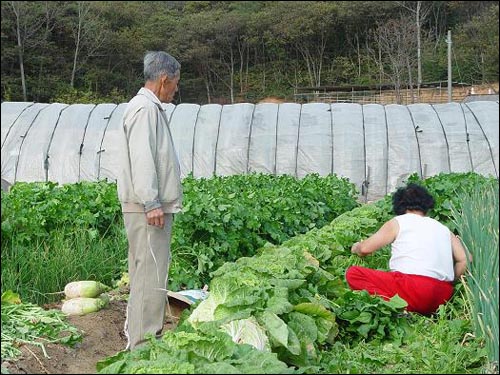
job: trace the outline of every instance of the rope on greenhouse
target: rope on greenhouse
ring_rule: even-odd
[[[46,151],[45,156],[44,164],[45,176],[45,181],[48,181],[49,158],[49,153],[55,131],[56,130],[58,125],[63,111],[64,111],[71,106],[67,105],[65,106],[67,107],[62,108],[59,112],[57,119],[52,131]]]
[[[388,124],[387,117],[386,106],[383,106],[384,115],[384,119],[386,134],[386,151],[387,149],[385,160],[385,175],[386,173],[385,180],[385,192],[384,196],[388,194],[389,174],[388,175],[389,167],[389,156],[388,158],[389,152],[389,137]]]
[[[170,116],[168,120],[169,124],[170,124],[172,118],[174,113],[177,108],[177,107],[176,105],[170,114]]]
[[[93,165],[97,167],[96,175],[99,176],[100,170],[100,155],[102,147],[104,136],[105,129],[108,125],[108,123],[115,110],[119,107],[115,103],[113,108],[106,116],[102,117],[103,120],[107,120],[106,125],[102,131],[103,135],[98,145],[96,143],[95,148],[97,149],[95,152],[95,159]],[[79,162],[79,167],[78,182],[82,181],[82,172],[81,168],[83,155],[86,151],[82,147]],[[84,138],[81,143],[89,143],[86,128],[85,133]]]
[[[418,156],[420,172],[420,176],[421,178],[425,178],[422,167],[422,162],[421,155],[419,138],[417,133],[423,130],[418,130],[418,125],[415,124],[415,121],[413,116],[408,106],[405,106],[410,116],[415,134],[415,136],[417,144]]]
[[[364,170],[364,180],[362,183],[361,188],[362,186],[361,193],[365,198],[365,202],[367,202],[368,194],[369,183],[368,180],[368,173],[367,169],[369,168],[367,165],[366,139],[365,119],[364,112],[364,108],[361,104],[362,123],[363,135],[363,148]]]
[[[34,102],[24,108],[23,109],[12,123],[7,131],[6,135],[2,143],[1,148],[3,148],[6,141],[12,128],[14,127],[14,125],[21,116],[27,109],[32,107],[35,103]]]
[[[194,163],[195,145],[196,133],[199,115],[199,114],[201,110],[201,106],[199,106],[198,109],[196,116],[196,118],[193,129],[193,135],[191,153],[191,171],[193,174],[194,170]],[[171,117],[170,116],[169,123],[169,127],[170,125],[170,121]]]
[[[464,104],[469,110],[472,114],[474,118],[485,138],[488,145],[489,151],[491,158],[492,163],[494,168],[496,177],[498,178],[498,172],[495,164],[494,161],[495,160],[492,149],[489,139],[484,131],[484,130],[482,126],[474,112],[472,110],[467,103],[464,103]]]
[[[279,120],[280,104],[278,104],[278,107],[276,113],[276,117],[275,136],[275,142],[274,157],[274,161],[273,174],[276,175],[277,173],[277,159],[278,139],[278,128]]]
[[[106,119],[108,120],[104,129],[102,138],[100,144],[98,152],[97,150],[98,158],[98,169],[97,180],[101,179],[100,178],[101,168],[101,158],[102,152],[106,151],[102,149],[103,143],[109,124],[114,113],[119,106],[120,105],[116,105],[116,106],[110,114],[108,118]]]
[[[256,109],[256,105],[253,105],[252,113],[250,122],[249,127],[248,140],[247,144],[246,163],[246,173],[249,173],[250,150],[250,146],[252,133],[253,124],[255,109]]]
[[[331,143],[331,173],[333,176],[334,172],[334,130],[333,125],[334,121],[333,110],[330,104],[330,122],[331,138],[332,142]]]
[[[81,169],[81,161],[83,149],[85,142],[85,138],[89,122],[92,114],[97,107],[97,105],[95,105],[89,112],[84,130],[79,150],[78,173],[78,181],[80,181]]]
[[[465,112],[462,104],[460,107],[463,117],[465,131],[468,154],[470,161],[471,171],[474,172],[474,166],[471,149],[470,146],[470,140],[467,122]]]
[[[48,106],[41,108],[37,113],[31,122],[27,130],[24,135],[21,136],[22,140],[19,148],[19,152],[17,155],[14,173],[14,178],[13,183],[16,182],[17,178],[17,172],[22,148],[25,140],[29,132],[33,125],[33,124],[36,120],[41,112],[45,109],[50,107],[49,104]]]
[[[297,140],[296,145],[295,164],[295,177],[298,177],[298,155],[299,147],[300,135],[300,131],[302,116],[302,110],[303,106],[301,105],[300,104],[299,120],[297,128]]]
[[[219,139],[221,123],[222,118],[222,114],[224,110],[224,106],[223,105],[220,114],[218,123],[218,127],[216,141],[214,149],[214,160],[213,175],[216,175],[217,161],[217,155]]]
[[[433,109],[436,114],[438,120],[442,129],[446,145],[447,151],[448,171],[451,172],[451,168],[450,149],[449,144],[446,132],[445,131],[444,126],[440,117],[439,114],[435,108],[433,104],[430,104],[431,108]]]

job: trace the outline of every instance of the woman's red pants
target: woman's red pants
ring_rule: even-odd
[[[453,291],[453,286],[451,282],[442,281],[426,276],[407,274],[395,271],[381,271],[359,266],[350,266],[346,272],[346,280],[351,289],[356,290],[366,290],[373,295],[378,295],[387,300],[397,294],[409,304],[406,310],[428,315],[436,311],[439,306],[447,301],[451,298]]]

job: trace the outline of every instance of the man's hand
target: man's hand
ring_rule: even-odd
[[[165,221],[164,218],[164,213],[162,208],[160,207],[147,212],[146,215],[148,224],[154,226],[156,226],[163,229]]]

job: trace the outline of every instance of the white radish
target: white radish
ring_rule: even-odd
[[[75,281],[67,284],[64,289],[64,293],[68,299],[79,297],[85,297],[94,298],[104,292],[109,290],[110,288],[103,284],[99,282],[95,281]]]
[[[98,298],[80,297],[73,298],[65,301],[64,302],[61,308],[62,312],[68,315],[84,315],[89,313],[96,312],[103,308],[107,306],[109,302],[109,297],[105,295]]]

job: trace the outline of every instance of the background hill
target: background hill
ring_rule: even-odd
[[[180,90],[176,102],[209,103],[257,102],[265,97],[274,96],[284,100],[295,101],[296,88],[330,85],[360,85],[391,84],[396,90],[415,90],[418,99],[419,83],[447,81],[447,31],[452,30],[452,55],[453,81],[474,85],[498,82],[498,1],[326,1],[299,2],[279,1],[158,1],[146,2],[6,1],[1,3],[1,101],[24,101],[78,103],[121,102],[128,101],[142,85],[142,59],[146,50],[166,49],[183,63]]]

